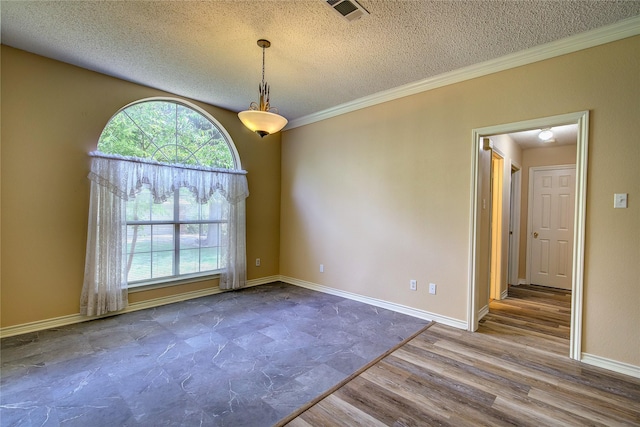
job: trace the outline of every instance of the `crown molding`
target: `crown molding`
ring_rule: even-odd
[[[640,16],[635,16],[610,25],[521,51],[498,58],[473,65],[377,93],[312,114],[291,120],[284,130],[292,129],[386,102],[449,85],[552,58],[634,36],[640,35]]]

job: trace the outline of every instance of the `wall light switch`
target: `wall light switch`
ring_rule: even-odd
[[[324,272],[324,265],[322,264],[320,264],[319,268],[319,272],[322,273]]]
[[[615,194],[614,195],[614,208],[627,208],[627,202],[628,194],[626,193],[617,193]]]
[[[410,290],[416,291],[417,289],[417,281],[415,280],[410,280]]]
[[[435,295],[436,293],[436,284],[432,283],[430,283],[429,286],[429,294],[431,294]]]

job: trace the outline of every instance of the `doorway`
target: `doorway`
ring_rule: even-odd
[[[571,259],[572,285],[571,308],[570,357],[579,360],[581,356],[583,290],[584,237],[585,220],[588,129],[589,111],[580,112],[476,129],[473,130],[471,207],[469,286],[468,299],[468,330],[477,331],[480,316],[485,303],[480,296],[484,287],[482,259],[483,245],[481,225],[485,199],[483,194],[486,178],[482,178],[482,164],[484,141],[491,136],[537,129],[538,131],[545,128],[572,124],[578,127],[576,148],[575,201],[575,210],[573,228],[573,253]]]
[[[490,300],[497,300],[501,299],[502,287],[502,267],[503,259],[502,255],[503,217],[503,192],[504,158],[496,150],[492,150],[491,169],[491,251],[490,278]]]

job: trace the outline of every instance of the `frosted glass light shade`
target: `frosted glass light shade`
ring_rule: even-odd
[[[539,139],[541,139],[543,141],[548,141],[553,138],[553,132],[549,129],[543,129],[539,134]]]
[[[252,131],[257,132],[262,138],[266,135],[278,132],[288,123],[287,119],[277,114],[264,111],[252,110],[247,110],[238,113],[238,117],[244,125]]]

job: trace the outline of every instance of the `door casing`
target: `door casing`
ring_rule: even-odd
[[[478,224],[479,204],[479,170],[478,163],[479,153],[482,148],[482,139],[489,136],[570,124],[578,124],[576,164],[576,182],[574,224],[574,250],[572,264],[572,289],[570,343],[570,359],[581,360],[584,265],[584,252],[588,151],[589,111],[583,111],[512,123],[472,129],[472,155],[470,197],[470,234],[468,278],[467,317],[468,330],[473,331],[478,329],[479,311],[477,293],[479,254],[477,247],[479,228]]]
[[[519,257],[521,206],[520,208],[521,198],[521,166],[511,161],[511,168],[510,208],[509,235],[509,246],[508,275],[508,285],[519,285]]]

